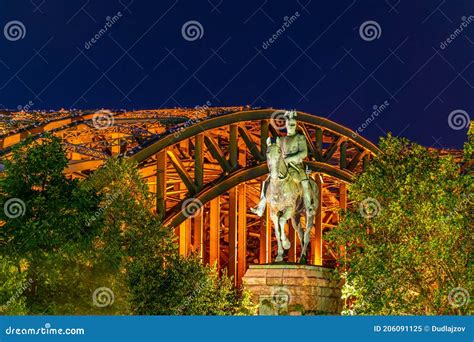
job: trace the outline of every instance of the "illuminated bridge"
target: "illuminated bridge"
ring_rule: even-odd
[[[66,172],[70,177],[84,178],[103,164],[108,157],[117,155],[135,160],[139,164],[141,175],[155,195],[157,213],[162,217],[164,225],[174,230],[179,238],[179,250],[181,254],[198,253],[206,263],[217,263],[221,269],[226,268],[238,284],[250,263],[270,263],[276,252],[276,243],[272,236],[271,223],[267,214],[260,218],[250,212],[250,208],[256,206],[260,192],[260,186],[268,171],[266,164],[266,138],[284,135],[276,109],[256,109],[248,107],[203,108],[190,109],[171,109],[128,111],[99,111],[106,120],[96,121],[97,111],[69,111],[34,113],[1,112],[0,133],[1,158],[9,157],[10,148],[31,134],[38,138],[45,132],[50,132],[63,140],[68,154],[69,164]],[[339,209],[348,207],[347,185],[378,152],[377,147],[351,130],[327,119],[298,111],[299,131],[306,137],[309,155],[305,163],[311,174],[321,187],[320,202],[311,243],[310,263],[333,267],[340,249],[327,244],[323,233],[339,224]],[[295,261],[300,247],[294,229],[289,225],[288,230],[293,247],[288,251],[288,261]]]

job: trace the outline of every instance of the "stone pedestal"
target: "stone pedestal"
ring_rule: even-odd
[[[330,269],[318,266],[310,265],[286,264],[275,264],[271,265],[250,265],[243,279],[244,288],[252,293],[254,301],[259,304],[259,315],[325,315],[338,314],[341,312],[343,303],[341,299],[341,292],[335,281],[331,279]]]

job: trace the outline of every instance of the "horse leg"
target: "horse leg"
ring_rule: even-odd
[[[282,244],[284,249],[288,250],[291,246],[291,242],[287,239],[285,232],[285,226],[288,220],[291,216],[291,210],[287,209],[279,218],[280,228],[281,238]]]
[[[307,262],[307,248],[309,244],[310,240],[311,226],[309,228],[307,225],[304,234],[304,239],[303,237],[304,242],[302,243],[302,247],[299,263],[304,264],[308,263]]]
[[[304,205],[305,210],[307,213],[314,214],[314,209],[315,211],[313,200],[314,200],[312,184],[310,179],[305,179],[301,181],[302,193]]]
[[[306,228],[304,234],[304,243],[302,244],[301,253],[301,257],[306,257],[306,252],[308,248],[309,243],[311,238],[311,230],[313,227],[313,225],[314,215],[307,215],[306,218]]]
[[[319,193],[319,190],[315,182],[311,180],[312,181],[308,182],[311,186],[311,206],[310,210],[305,210],[306,214],[306,224],[304,238],[304,243],[302,243],[302,249],[300,261],[306,263],[306,258],[307,248],[310,242],[311,231],[313,227],[314,219],[316,210],[320,204],[317,197]]]
[[[283,246],[282,246],[280,230],[279,225],[279,217],[275,214],[271,214],[271,219],[273,223],[277,242],[278,248],[277,256],[275,260],[277,262],[283,261]]]
[[[262,183],[261,190],[260,200],[258,204],[255,208],[250,208],[250,211],[260,217],[262,217],[266,207],[267,202],[266,199],[266,194],[269,182],[270,182],[269,177],[267,177],[267,179]]]
[[[302,227],[301,228],[300,216],[299,214],[295,214],[295,215],[291,217],[293,227],[297,232],[298,236],[301,246],[303,246],[304,242],[304,231]]]

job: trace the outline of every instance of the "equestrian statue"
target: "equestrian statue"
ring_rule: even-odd
[[[290,218],[294,228],[297,232],[302,248],[299,263],[307,263],[307,248],[309,244],[311,231],[318,206],[319,189],[315,181],[309,177],[303,166],[303,161],[307,156],[307,145],[305,136],[297,132],[296,111],[286,111],[284,116],[287,135],[281,138],[277,137],[273,142],[271,138],[267,138],[267,163],[269,171],[269,175],[262,185],[260,200],[258,206],[250,210],[261,217],[265,210],[267,204],[270,211],[270,217],[274,226],[278,247],[278,252],[275,262],[283,262],[283,252],[292,246],[285,233],[285,225]],[[304,216],[305,220],[305,229],[303,230],[301,220]]]

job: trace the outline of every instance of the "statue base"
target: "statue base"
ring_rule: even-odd
[[[259,306],[259,315],[329,315],[340,314],[343,304],[341,297],[341,291],[334,280],[331,279],[330,269],[319,266],[310,265],[288,264],[268,264],[264,265],[250,265],[243,278],[244,289],[249,290],[252,294],[253,299]]]

